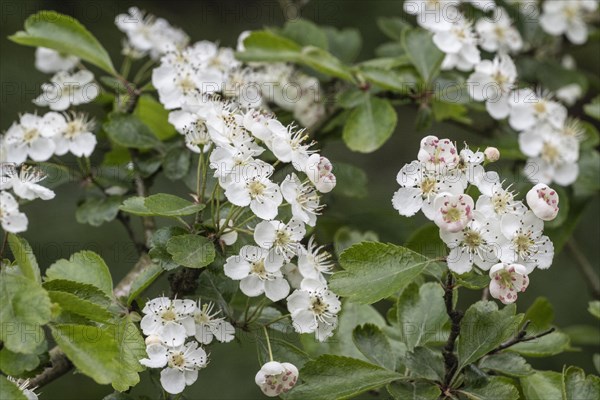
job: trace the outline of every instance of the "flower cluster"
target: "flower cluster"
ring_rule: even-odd
[[[588,37],[588,27],[585,20],[598,9],[598,4],[597,0],[546,0],[543,4],[540,19],[540,24],[543,30],[547,33],[554,36],[560,36],[565,34],[569,41],[575,44],[582,44],[586,42]]]
[[[220,311],[213,311],[214,306],[211,302],[202,304],[200,299],[197,304],[192,300],[171,299],[164,297],[159,297],[147,302],[142,311],[144,316],[139,324],[143,332],[147,337],[146,341],[148,358],[140,360],[141,365],[151,368],[163,368],[160,375],[160,383],[168,393],[177,394],[196,381],[199,370],[206,367],[208,362],[208,356],[206,352],[200,345],[208,345],[215,339],[221,342],[229,342],[234,339],[235,329],[225,318],[219,317]],[[189,337],[195,338],[186,342]]]
[[[526,196],[529,208],[510,191],[510,186],[505,187],[498,174],[493,171],[485,171],[483,164],[486,160],[484,153],[471,150],[467,147],[459,152],[450,139],[439,139],[434,136],[427,136],[422,140],[417,159],[403,167],[398,174],[397,180],[401,187],[395,194],[392,201],[394,207],[402,216],[411,216],[420,210],[440,228],[440,237],[450,250],[447,261],[450,270],[459,274],[470,272],[474,266],[483,271],[489,271],[492,278],[490,293],[505,303],[515,302],[518,291],[524,291],[528,284],[528,276],[535,268],[546,269],[551,266],[554,252],[553,243],[543,234],[544,222],[556,217],[558,210],[558,194],[545,184],[537,184]],[[480,196],[475,200],[466,192],[471,184],[478,189]]]

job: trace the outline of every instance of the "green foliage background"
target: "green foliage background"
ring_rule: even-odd
[[[6,37],[20,29],[26,17],[41,9],[50,9],[75,17],[93,33],[109,51],[114,60],[119,60],[120,42],[123,35],[114,25],[114,17],[133,4],[186,30],[192,41],[211,40],[233,47],[240,31],[270,26],[281,26],[285,19],[277,1],[146,1],[126,2],[113,0],[99,1],[36,1],[0,0],[0,69],[1,93],[0,130],[5,131],[21,112],[32,112],[35,108],[31,102],[39,93],[40,84],[48,78],[33,67],[33,49],[10,42]],[[320,221],[321,243],[330,243],[337,228],[343,225],[376,232],[381,241],[403,244],[425,219],[400,217],[391,206],[392,195],[396,188],[395,176],[403,164],[415,158],[419,140],[423,135],[415,130],[416,108],[404,107],[398,110],[398,126],[391,139],[382,148],[371,154],[360,154],[349,151],[339,138],[327,141],[322,151],[329,159],[362,167],[368,174],[368,194],[362,200],[333,195],[328,202],[328,207]],[[110,267],[115,282],[122,278],[137,259],[135,249],[128,245],[127,235],[116,221],[95,228],[77,223],[75,217],[76,204],[84,197],[78,183],[60,186],[53,202],[35,202],[23,208],[30,218],[30,227],[24,236],[31,244],[43,271],[55,260],[68,257],[76,251],[87,249],[99,253]],[[586,310],[590,299],[584,279],[578,272],[572,254],[565,250],[556,257],[551,270],[534,272],[529,290],[519,297],[518,312],[524,312],[537,296],[546,296],[554,306],[557,326],[563,327],[599,324]],[[188,398],[260,398],[260,393],[254,382],[254,375],[260,366],[255,355],[255,344],[243,338],[240,344],[217,345],[213,347],[209,368],[201,371],[198,382],[186,391]],[[362,33],[363,45],[359,60],[374,56],[374,48],[386,40],[376,25],[376,17],[400,15],[402,4],[397,0],[323,0],[310,2],[303,11],[302,16],[320,25],[357,28]],[[101,387],[82,375],[69,375],[43,388],[43,399],[75,399],[100,398],[113,390],[109,387]],[[597,196],[586,209],[573,238],[595,267],[599,269],[600,208]],[[591,354],[600,352],[600,336],[596,335],[585,345],[575,344],[581,351],[538,360],[529,360],[536,369],[561,370],[564,364],[581,366],[589,373],[594,372]],[[466,139],[473,148],[485,139],[450,124],[434,123],[430,133],[462,143]],[[597,40],[593,45],[573,51],[579,66],[584,69],[600,65],[600,51]],[[186,190],[163,178],[158,181],[153,190],[185,195]],[[154,387],[150,384],[148,375],[144,372],[141,384],[133,390],[134,394],[152,394]],[[87,105],[83,108],[93,113],[100,111],[99,106]],[[476,300],[465,295],[460,300],[466,305]],[[166,286],[154,285],[157,295]]]

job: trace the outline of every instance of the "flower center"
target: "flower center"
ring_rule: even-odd
[[[259,181],[251,181],[248,185],[248,189],[251,197],[254,198],[261,196],[266,188],[266,185],[265,185]]]
[[[328,308],[328,304],[327,304],[318,296],[314,296],[311,302],[311,309],[315,315],[321,315],[327,312]]]
[[[445,216],[445,220],[451,222],[457,222],[461,220],[463,213],[459,209],[455,207],[451,207],[446,213]]]
[[[168,309],[161,314],[161,318],[166,321],[175,321],[177,316],[177,315],[172,309]]]
[[[174,353],[170,355],[169,360],[169,365],[170,367],[183,368],[185,364],[185,358],[181,352],[177,352],[179,353]]]
[[[35,128],[27,130],[26,130],[23,136],[23,138],[24,142],[29,143],[33,142],[34,141],[40,136],[39,131]]]
[[[280,230],[276,232],[275,245],[278,246],[285,246],[289,243],[290,239],[290,237],[289,233],[285,230]]]
[[[435,179],[430,177],[426,177],[421,183],[421,190],[424,195],[427,196],[433,192],[434,192],[437,183]]]
[[[505,30],[504,28],[500,26],[496,26],[494,29],[495,33],[499,40],[500,39],[504,39],[505,35]]]
[[[509,195],[504,195],[500,193],[494,193],[492,197],[492,202],[494,209],[497,214],[500,214],[505,212],[510,201]]]
[[[534,105],[534,109],[537,114],[542,114],[546,113],[547,109],[545,102],[546,101],[541,100]]]
[[[467,228],[465,232],[464,240],[464,244],[470,248],[471,249],[475,249],[482,245],[484,241],[479,232],[476,231],[469,228]]]
[[[528,253],[530,248],[534,245],[534,241],[527,235],[523,234],[519,234],[514,240],[514,244],[517,250],[517,251],[520,255],[526,253]]]
[[[67,139],[72,139],[79,135],[82,131],[82,127],[79,121],[74,120],[74,121],[69,122],[66,129],[64,133],[64,137]]]
[[[259,260],[251,264],[251,273],[255,274],[257,276],[262,280],[267,279],[267,272],[265,269],[263,260]]]
[[[549,143],[545,142],[542,149],[542,158],[546,161],[550,163],[555,163],[559,160],[560,156],[560,152],[558,148],[555,146]]]
[[[196,89],[196,87],[193,81],[187,76],[185,77],[179,81],[179,85],[180,89],[184,92],[188,92],[192,91]]]

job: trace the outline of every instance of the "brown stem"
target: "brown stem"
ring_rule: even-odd
[[[531,336],[527,336],[527,329],[531,321],[527,320],[524,324],[518,333],[511,339],[504,343],[500,345],[496,348],[488,353],[488,355],[494,354],[499,352],[519,343],[526,342],[540,338],[549,334],[555,331],[555,328],[551,328],[541,333]]]
[[[447,313],[451,321],[451,330],[447,341],[443,349],[443,354],[445,365],[444,388],[448,389],[458,367],[458,360],[454,352],[456,341],[460,333],[460,324],[464,312],[454,309],[454,301],[453,297],[454,285],[454,279],[452,274],[449,270],[447,277],[445,288],[444,299]]]

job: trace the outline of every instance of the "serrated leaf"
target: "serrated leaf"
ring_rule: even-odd
[[[173,236],[167,243],[167,250],[172,256],[174,261],[180,265],[190,268],[202,268],[207,266],[215,259],[215,250],[214,245],[210,240],[205,237],[191,234]]]
[[[71,293],[58,291],[49,291],[48,294],[52,302],[58,304],[62,310],[82,316],[90,320],[105,323],[109,322],[114,316],[104,307],[98,305],[88,300],[83,299]]]
[[[344,126],[343,133],[343,140],[351,150],[364,153],[369,153],[378,149],[387,141],[394,131],[397,121],[397,116],[396,112],[388,100],[378,98],[371,96],[367,96],[365,100],[353,109]]]
[[[186,230],[177,226],[172,226],[170,227],[163,227],[154,232],[150,244],[151,248],[148,254],[153,262],[157,263],[159,265],[165,270],[170,270],[176,268],[179,264],[173,261],[172,257],[167,250],[167,242],[174,236],[186,234]]]
[[[495,354],[483,358],[479,364],[479,368],[492,370],[510,376],[519,377],[531,375],[534,371],[524,358],[519,355],[509,351]]]
[[[109,270],[103,259],[97,254],[91,251],[82,251],[72,255],[69,260],[63,259],[57,261],[48,268],[46,272],[46,276],[49,281],[57,279],[69,280],[86,284],[90,284],[97,287],[110,297],[112,294],[113,287],[112,278]]]
[[[501,377],[491,377],[486,385],[479,387],[465,387],[459,390],[461,394],[465,395],[467,399],[474,400],[495,400],[499,399],[506,400],[519,400],[519,391],[509,379]]]
[[[432,261],[408,249],[390,244],[365,242],[353,246],[343,252],[340,257],[340,264],[345,270],[333,274],[330,281],[330,286],[335,293],[348,298],[352,301],[370,304],[389,296],[403,289],[427,267]],[[366,284],[370,285],[368,290],[364,290]]]
[[[117,74],[107,52],[94,36],[75,18],[52,11],[44,10],[28,17],[25,22],[24,31],[20,31],[9,37],[10,40],[23,45],[38,47],[45,47],[53,49],[61,53],[72,54],[98,67],[111,74]]]
[[[150,130],[157,138],[163,141],[172,137],[177,133],[173,125],[168,122],[168,116],[169,112],[153,97],[149,95],[143,95],[139,97],[134,113]]]
[[[0,368],[5,375],[14,376],[18,376],[28,371],[34,370],[41,362],[37,354],[30,354],[16,353],[11,351],[4,347],[0,352]],[[4,398],[1,395],[0,398]]]
[[[119,352],[118,367],[116,374],[112,381],[113,388],[119,391],[125,391],[139,383],[140,379],[138,373],[145,369],[139,362],[140,359],[147,357],[145,342],[139,330],[128,315],[119,321],[115,328],[115,335]]]
[[[295,387],[286,398],[290,400],[297,399],[326,400],[351,397],[402,378],[400,374],[360,360],[346,357],[330,355],[323,355],[315,360],[307,362],[299,373],[304,383]]]
[[[570,366],[563,373],[562,384],[563,382],[563,400],[579,399],[584,400],[595,400],[600,398],[600,377],[592,375],[587,376],[581,368]]]
[[[264,61],[268,62],[287,61],[297,61],[302,46],[289,39],[276,34],[275,32],[266,31],[255,31],[245,38],[243,43],[246,50],[236,53],[236,58],[245,61]]]
[[[520,379],[521,387],[526,400],[563,400],[562,389],[562,376],[560,373],[552,371],[537,371],[533,374]]]
[[[441,353],[430,349],[426,347],[417,347],[411,352],[407,353],[405,362],[406,366],[410,371],[412,376],[419,378],[428,379],[428,380],[442,382],[444,375],[444,362]]]
[[[441,396],[441,391],[437,385],[424,382],[409,382],[398,381],[388,385],[387,388],[388,393],[396,400],[436,400]]]
[[[138,117],[132,114],[128,114],[113,112],[108,115],[108,120],[102,125],[102,129],[106,132],[112,141],[119,145],[124,147],[145,150],[151,149],[159,146],[161,142],[152,132],[149,127],[142,122]]]
[[[437,333],[448,321],[448,317],[443,299],[444,295],[444,291],[438,283],[429,282],[419,286],[415,284],[409,285],[398,299],[397,306],[397,322],[403,341],[406,345],[408,350],[412,351],[415,347],[423,345],[432,340],[439,340]]]
[[[41,283],[41,277],[39,267],[31,246],[29,244],[25,239],[13,234],[8,234],[8,243],[11,251],[19,268],[23,273],[24,276],[38,283]]]
[[[56,279],[44,282],[42,286],[48,291],[58,291],[70,293],[81,299],[87,300],[107,308],[111,304],[111,300],[107,295],[107,294],[97,287],[92,284],[88,284],[70,280],[60,279]]]
[[[343,226],[337,230],[334,236],[334,246],[336,255],[340,256],[340,254],[348,248],[355,244],[368,241],[371,242],[376,242],[380,240],[376,232],[370,231],[362,232],[351,228],[347,226]]]
[[[146,198],[138,196],[134,196],[124,200],[123,204],[119,207],[121,211],[140,216],[149,216],[153,215],[151,211],[147,209],[144,203],[145,199]]]
[[[119,211],[119,207],[122,200],[120,196],[109,196],[111,197],[88,198],[80,205],[78,207],[75,214],[77,222],[83,224],[88,224],[96,227],[101,225],[106,222],[109,222],[115,219]]]
[[[0,375],[0,399],[21,400],[28,400],[27,398],[19,388],[16,384],[10,381],[4,376]]]
[[[164,271],[162,267],[157,264],[153,263],[149,261],[148,265],[142,270],[133,282],[128,296],[127,303],[128,306],[146,289],[160,276],[163,271]]]
[[[204,209],[205,205],[195,203],[170,194],[160,193],[144,198],[144,206],[152,215],[169,217],[176,216],[184,216],[193,214]]]
[[[391,370],[395,370],[396,361],[390,344],[387,338],[383,333],[380,328],[373,324],[365,324],[355,328],[352,334],[353,341],[361,353],[369,360],[378,365]]]
[[[467,365],[475,362],[514,335],[523,316],[515,314],[516,307],[513,305],[506,306],[499,311],[496,303],[489,301],[479,301],[468,308],[461,322],[461,330],[458,345],[459,370],[463,368]]]
[[[403,31],[402,39],[402,45],[407,55],[425,82],[430,83],[436,77],[439,72],[441,64],[444,58],[444,53],[438,49],[433,42],[431,33],[427,31],[419,29],[411,29]]]
[[[41,327],[51,319],[51,304],[47,293],[40,285],[24,276],[3,272],[0,275],[0,320],[2,324],[0,331],[0,339],[8,350],[19,353],[32,353],[44,340],[44,333]]]

